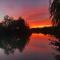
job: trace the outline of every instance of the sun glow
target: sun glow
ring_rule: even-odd
[[[49,27],[53,25],[41,25],[39,26],[30,26],[30,28],[38,28]]]

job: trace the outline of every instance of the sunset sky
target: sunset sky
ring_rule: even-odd
[[[4,15],[7,15],[12,16],[17,19],[19,16],[23,17],[29,25],[31,27],[29,28],[41,27],[46,26],[50,26],[51,24],[51,20],[49,20],[49,10],[48,12],[49,6],[49,0],[0,0],[0,20],[2,20]]]

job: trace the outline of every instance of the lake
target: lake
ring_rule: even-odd
[[[33,33],[28,37],[28,40],[26,40],[27,42],[23,44],[21,42],[19,46],[17,45],[17,48],[16,47],[11,48],[11,46],[9,46],[9,44],[8,45],[6,45],[7,43],[4,46],[6,45],[6,47],[2,47],[2,45],[0,44],[1,45],[0,47],[0,60],[59,60],[56,58],[59,57],[60,55],[59,55],[59,51],[58,50],[56,50],[56,46],[54,46],[53,44],[51,44],[51,41],[59,40],[57,38],[51,35],[48,35],[48,34],[45,35],[40,33],[38,35],[37,33]],[[9,46],[9,48],[7,48]],[[9,49],[10,47],[11,49]],[[13,51],[14,51],[14,54]],[[14,39],[12,38],[12,39]],[[24,45],[22,46],[22,45]],[[12,45],[12,44],[11,44]],[[21,46],[20,45],[21,45]],[[12,49],[12,50],[11,49]],[[11,50],[11,51],[10,51]],[[9,54],[8,54],[9,53]]]

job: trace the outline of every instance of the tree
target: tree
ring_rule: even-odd
[[[50,12],[52,20],[53,27],[54,26],[60,26],[60,0],[53,0],[53,1],[50,6]]]
[[[14,17],[10,17],[7,15],[4,16],[4,21],[3,25],[6,26],[10,25],[14,19],[12,18]]]

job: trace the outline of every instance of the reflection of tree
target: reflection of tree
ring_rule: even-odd
[[[54,41],[52,39],[51,43],[52,45],[56,47],[55,49],[60,52],[60,34],[55,34],[57,35],[53,35],[58,39]]]
[[[21,53],[25,47],[25,45],[29,42],[29,38],[30,34],[29,32],[27,35],[21,37],[21,34],[13,34],[15,35],[10,34],[9,37],[7,34],[3,36],[0,36],[0,48],[4,49],[5,53],[7,54],[12,53],[12,55],[17,48]]]
[[[54,34],[56,35],[52,34],[58,39],[54,41],[52,39],[51,44],[52,45],[53,45],[55,49],[55,50],[59,52],[59,54],[55,56],[55,58],[56,60],[60,60],[60,34],[58,33],[59,34]]]

